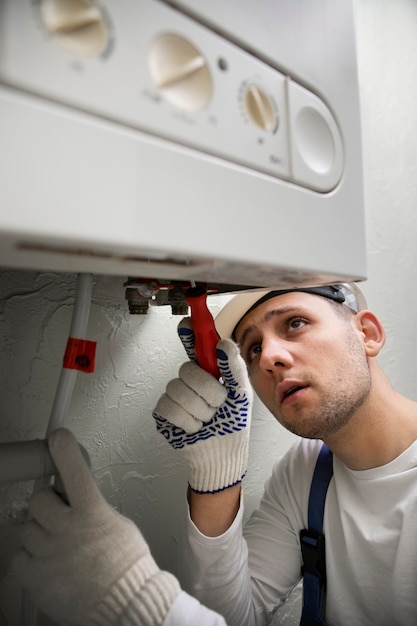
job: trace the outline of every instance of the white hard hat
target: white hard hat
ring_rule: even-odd
[[[341,283],[333,285],[312,287],[291,288],[279,290],[271,290],[244,292],[233,297],[223,308],[215,318],[215,323],[217,331],[221,338],[233,338],[233,334],[238,324],[246,314],[267,299],[295,291],[309,293],[322,296],[345,305],[349,307],[356,313],[360,310],[367,308],[366,300],[356,283]]]

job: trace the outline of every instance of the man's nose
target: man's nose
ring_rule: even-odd
[[[287,343],[279,338],[276,337],[263,338],[262,346],[260,364],[265,371],[272,371],[277,368],[288,367],[292,366],[293,362],[293,356]]]

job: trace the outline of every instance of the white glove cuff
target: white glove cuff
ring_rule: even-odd
[[[246,472],[248,461],[249,442],[247,437],[234,434],[214,437],[210,438],[210,446],[205,442],[197,443],[186,448],[184,454],[190,456],[190,472],[189,485],[195,491],[201,493],[215,493],[241,482]]]
[[[142,558],[132,566],[116,584],[110,589],[105,598],[95,610],[89,623],[105,626],[136,626],[161,626],[174,601],[181,591],[178,581],[174,576],[159,569],[151,555],[149,554]]]

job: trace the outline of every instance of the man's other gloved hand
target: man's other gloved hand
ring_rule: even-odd
[[[178,333],[190,360],[181,366],[178,378],[169,382],[165,392],[159,400],[153,412],[157,428],[174,448],[183,452],[190,466],[189,484],[193,490],[202,493],[215,493],[240,482],[245,474],[247,469],[250,424],[253,394],[248,378],[246,366],[235,343],[228,339],[219,341],[217,348],[217,359],[222,379],[222,383],[197,365],[194,350],[194,337],[189,318],[183,318],[178,327]]]
[[[31,497],[30,512],[33,517],[23,528],[23,547],[14,560],[14,570],[23,586],[28,590],[39,608],[60,624],[90,626],[131,625],[156,626],[162,624],[180,589],[175,576],[159,570],[143,537],[133,522],[119,514],[103,498],[72,434],[67,429],[58,429],[49,437],[49,450],[61,477],[69,504],[67,504],[50,488],[39,491]]]

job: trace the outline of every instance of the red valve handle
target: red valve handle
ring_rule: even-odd
[[[220,338],[216,330],[213,318],[207,306],[207,292],[199,287],[193,287],[187,290],[186,297],[187,302],[191,310],[191,323],[194,334],[194,348],[198,364],[205,370],[217,378],[220,378],[220,373],[217,362],[216,346]]]

